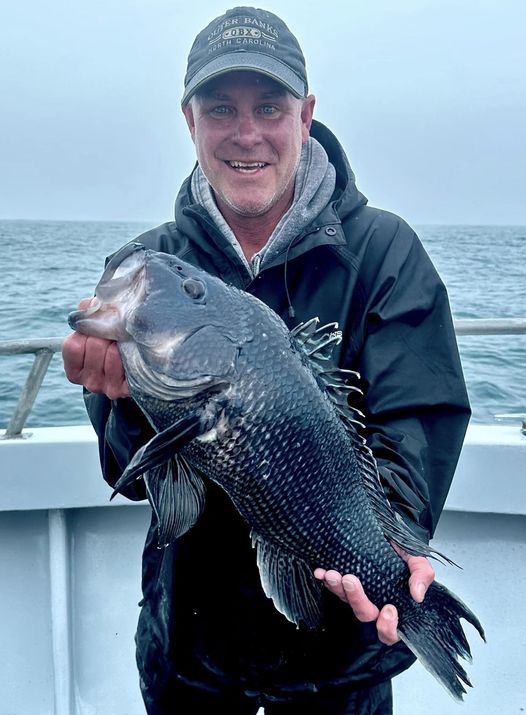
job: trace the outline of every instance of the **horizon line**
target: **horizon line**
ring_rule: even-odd
[[[12,222],[57,223],[113,223],[144,224],[151,225],[152,228],[167,222],[175,221],[174,218],[164,220],[140,219],[100,218],[102,219],[92,218],[13,218],[0,216],[0,221]],[[523,223],[505,223],[491,222],[487,223],[479,222],[468,222],[420,221],[413,221],[409,225],[420,226],[458,226],[481,227],[505,227],[526,228],[526,221]]]

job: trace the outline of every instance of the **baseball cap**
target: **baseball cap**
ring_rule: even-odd
[[[229,72],[239,70],[252,70],[263,74],[277,81],[298,98],[307,96],[308,88],[305,60],[298,41],[281,19],[269,11],[251,7],[235,7],[216,18],[196,36],[188,57],[187,69],[184,82],[184,91],[181,103],[184,107],[195,92],[211,79]]]

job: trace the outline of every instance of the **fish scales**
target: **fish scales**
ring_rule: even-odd
[[[316,566],[357,575],[370,599],[380,608],[390,602],[399,609],[398,635],[455,698],[461,699],[469,680],[457,658],[469,656],[469,648],[458,619],[465,618],[484,637],[483,629],[475,615],[441,584],[433,583],[421,605],[411,598],[408,587],[409,569],[392,544],[414,554],[439,555],[415,537],[394,512],[383,494],[375,461],[355,422],[356,414],[346,398],[354,390],[352,373],[335,369],[331,362],[332,350],[340,339],[335,325],[318,327],[315,319],[290,332],[278,316],[259,300],[172,256],[147,250],[139,244],[129,244],[111,259],[97,287],[95,305],[70,315],[71,328],[118,341],[131,395],[145,413],[158,434],[134,456],[116,486],[117,491],[138,478],[143,479],[158,522],[160,544],[169,543],[194,526],[204,506],[207,479],[220,484],[250,526],[263,588],[283,615],[302,627],[315,628],[323,626],[321,586],[312,574]]]
[[[239,511],[259,534],[276,540],[289,550],[295,550],[314,558],[322,556],[330,568],[352,567],[357,573],[361,570],[359,560],[362,550],[360,543],[349,564],[349,520],[361,519],[366,527],[359,534],[368,535],[376,522],[367,525],[367,516],[372,522],[373,516],[366,499],[356,499],[356,491],[364,491],[346,434],[328,399],[319,400],[319,388],[313,377],[304,367],[298,355],[289,349],[290,337],[282,334],[287,350],[277,341],[266,345],[261,362],[261,377],[239,364],[240,375],[248,375],[248,380],[240,380],[238,392],[250,396],[244,402],[247,419],[239,428],[238,439],[232,440],[229,450],[215,442],[198,442],[189,447],[196,465],[227,490]],[[331,540],[320,527],[328,510],[338,515],[341,524],[333,522],[331,526],[339,535]],[[250,388],[256,383],[265,388],[257,393]],[[349,476],[355,487],[351,488],[341,474]],[[269,464],[267,470],[258,468],[262,461]],[[219,452],[222,458],[218,466],[214,467]],[[385,548],[387,558],[393,549]],[[303,477],[308,467],[309,480]],[[362,504],[363,515],[356,509]],[[280,365],[274,372],[273,365]]]

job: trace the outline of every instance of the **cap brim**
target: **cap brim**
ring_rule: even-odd
[[[262,53],[239,51],[221,55],[208,63],[191,78],[185,88],[181,103],[183,107],[195,93],[207,82],[221,75],[234,71],[254,71],[265,75],[280,83],[296,97],[301,98],[306,97],[306,87],[304,81],[292,70],[279,60]]]

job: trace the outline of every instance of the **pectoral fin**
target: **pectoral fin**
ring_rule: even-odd
[[[205,486],[203,480],[199,474],[192,470],[186,461],[181,455],[177,455],[165,464],[147,472],[144,476],[148,497],[157,518],[158,526],[158,541],[159,547],[167,546],[193,526],[203,510],[205,501]]]
[[[165,430],[157,434],[145,445],[137,451],[119,479],[114,486],[114,490],[111,499],[120,491],[147,472],[163,464],[173,457],[179,450],[205,431],[211,427],[205,424],[200,413],[193,413],[178,421]]]

